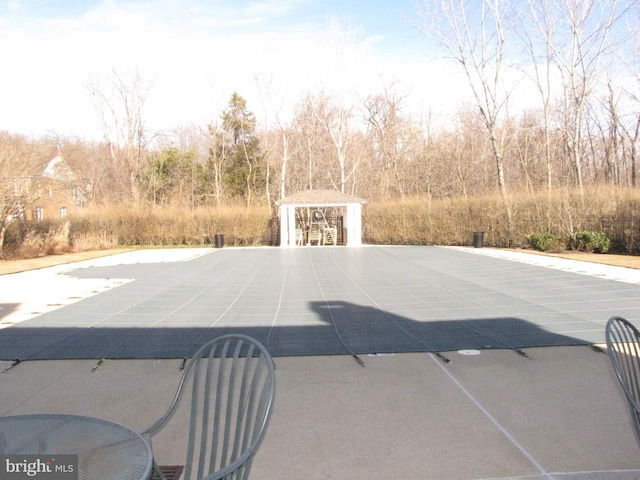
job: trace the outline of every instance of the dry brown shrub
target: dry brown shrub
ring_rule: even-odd
[[[73,252],[79,252],[97,250],[107,250],[118,246],[116,235],[110,235],[103,231],[96,231],[98,232],[77,233],[73,238]]]
[[[621,187],[587,187],[582,197],[577,190],[563,189],[537,194],[519,193],[510,197],[511,219],[510,222],[504,202],[498,194],[467,198],[430,199],[421,197],[372,202],[365,206],[363,218],[363,238],[370,243],[460,245],[472,245],[475,231],[485,232],[485,244],[498,247],[527,247],[526,237],[533,233],[548,232],[562,236],[578,230],[603,231],[617,242],[618,249],[631,252],[636,250],[640,233],[640,192]]]
[[[83,238],[98,239],[104,243],[124,246],[131,245],[157,246],[176,245],[194,246],[214,244],[215,234],[225,235],[225,244],[236,246],[260,244],[269,221],[270,213],[266,207],[247,208],[234,206],[228,206],[220,208],[203,208],[188,210],[176,207],[161,208],[138,208],[122,205],[117,205],[94,210],[83,215],[82,219],[78,219],[78,227],[74,235],[74,245]]]
[[[629,188],[586,188],[584,197],[571,188],[537,194],[519,193],[510,197],[511,222],[507,216],[504,202],[498,194],[478,197],[433,199],[426,197],[412,197],[401,200],[374,201],[366,204],[363,211],[363,239],[364,243],[420,245],[473,245],[474,232],[483,232],[486,246],[528,248],[527,236],[536,233],[551,233],[560,237],[579,230],[605,232],[612,241],[611,252],[640,253],[640,193]],[[190,209],[177,207],[155,208],[138,208],[124,203],[88,210],[64,223],[50,222],[46,225],[32,225],[5,257],[25,257],[47,254],[112,248],[118,246],[186,246],[213,245],[215,235],[222,234],[226,246],[264,245],[275,238],[271,209],[264,205],[251,208],[230,204],[219,207]]]
[[[69,221],[63,222],[49,222],[38,226],[41,228],[36,228],[28,229],[19,245],[14,245],[4,253],[5,258],[32,258],[45,255],[56,255],[71,252],[71,247],[69,241]]]

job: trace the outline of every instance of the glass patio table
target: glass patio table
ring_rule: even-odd
[[[57,455],[77,455],[78,472],[75,477],[81,480],[146,480],[151,477],[153,460],[150,444],[141,434],[119,424],[91,417],[62,414],[32,414],[0,417],[0,454],[4,456],[9,455],[36,455],[45,462],[49,458],[53,459]],[[5,467],[0,465],[0,478]],[[21,457],[15,457],[19,463]]]

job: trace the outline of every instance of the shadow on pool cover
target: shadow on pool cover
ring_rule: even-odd
[[[309,306],[324,323],[320,325],[211,327],[205,328],[187,326],[182,328],[143,327],[121,328],[99,327],[47,327],[32,320],[0,330],[0,360],[105,359],[157,359],[188,358],[202,345],[213,338],[228,333],[242,333],[254,337],[266,346],[273,356],[326,355],[357,355],[410,352],[442,352],[466,349],[517,349],[546,346],[588,345],[587,341],[547,331],[532,323],[515,317],[504,317],[473,319],[419,321],[371,307],[340,301],[330,302],[310,302]]]

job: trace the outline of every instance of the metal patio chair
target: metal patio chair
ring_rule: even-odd
[[[229,334],[212,340],[199,349],[186,365],[173,401],[165,414],[143,433],[149,440],[165,425],[174,414],[181,399],[189,389],[191,394],[187,449],[184,472],[184,480],[248,479],[253,458],[264,436],[272,408],[275,391],[275,372],[273,360],[264,346],[254,339],[245,335]],[[154,472],[164,479],[163,473],[154,459]]]
[[[337,243],[337,229],[333,227],[325,227],[323,233],[323,244],[326,245],[336,245]]]
[[[313,230],[313,229],[308,232],[308,238],[307,240],[309,245],[313,244],[315,241],[317,246],[322,244],[323,236],[321,231],[319,230]]]
[[[624,392],[630,411],[637,439],[640,441],[640,333],[636,327],[624,318],[615,316],[609,319],[606,326],[605,333],[608,355],[610,359],[615,373]]]

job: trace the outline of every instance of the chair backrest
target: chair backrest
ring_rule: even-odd
[[[265,347],[254,339],[244,335],[232,334],[217,338],[207,343],[197,351],[186,366],[174,400],[167,414],[155,424],[160,427],[173,413],[182,395],[191,392],[191,408],[188,432],[187,456],[185,461],[184,480],[212,479],[247,479],[250,471],[253,458],[261,442],[267,427],[275,392],[275,371],[273,361]]]
[[[640,440],[640,333],[634,325],[622,317],[614,316],[609,319],[606,326],[605,333],[608,355],[611,361],[613,368],[627,399],[636,432]]]

